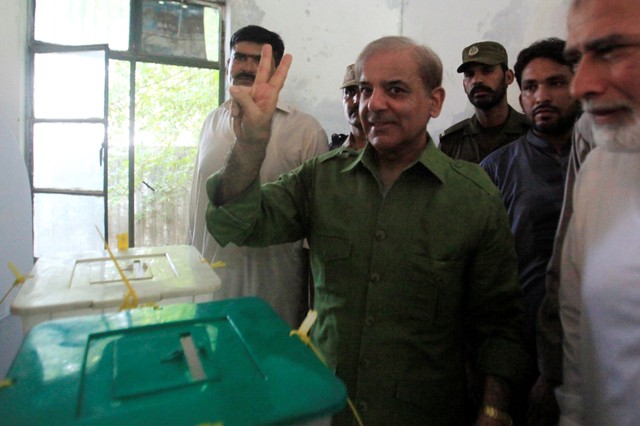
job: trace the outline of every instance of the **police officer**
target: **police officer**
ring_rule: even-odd
[[[362,127],[359,114],[359,80],[356,74],[355,64],[352,64],[347,67],[341,88],[343,107],[346,119],[350,129],[350,134],[335,133],[331,135],[330,149],[335,149],[341,147],[351,148],[357,150],[363,148],[366,144],[366,135]]]
[[[516,139],[528,131],[529,125],[526,117],[508,105],[506,96],[507,88],[514,80],[514,73],[508,66],[508,58],[506,50],[501,44],[491,41],[473,43],[462,51],[462,63],[457,69],[457,73],[464,73],[463,86],[469,100],[475,109],[475,115],[450,127],[441,134],[439,148],[450,157],[478,163],[486,156],[498,148]]]

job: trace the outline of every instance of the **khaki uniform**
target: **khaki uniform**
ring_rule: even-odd
[[[492,136],[485,135],[489,132],[480,125],[475,114],[470,118],[464,120],[452,126],[443,132],[440,136],[439,149],[453,159],[459,159],[468,161],[478,163],[493,151],[513,141],[526,133],[530,126],[528,121],[524,115],[509,107],[509,113],[507,121],[500,131]]]

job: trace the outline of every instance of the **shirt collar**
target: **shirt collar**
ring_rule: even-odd
[[[556,154],[556,149],[546,140],[541,138],[534,134],[531,129],[526,133],[526,138],[527,142],[543,150],[552,152]],[[570,148],[570,139],[567,139],[567,142],[563,146],[563,152],[566,151],[568,152]]]
[[[522,134],[522,128],[523,120],[516,116],[517,112],[509,104],[508,109],[509,113],[506,122],[502,125],[503,127],[502,131],[507,134],[513,133]],[[476,113],[472,116],[470,126],[465,129],[465,134],[479,134],[481,127],[478,121]]]
[[[444,182],[445,171],[449,166],[450,159],[440,152],[435,145],[431,136],[427,133],[428,140],[426,146],[420,155],[413,164],[407,167],[407,169],[418,166],[426,168],[429,171],[442,182]],[[360,165],[368,169],[372,173],[377,174],[377,163],[375,157],[375,150],[368,142],[367,144],[357,155],[356,157],[345,166],[342,172],[346,172],[352,170]]]

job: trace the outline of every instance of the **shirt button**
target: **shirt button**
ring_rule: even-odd
[[[376,241],[381,241],[385,239],[386,238],[386,234],[385,231],[381,230],[379,230],[375,232],[375,237]]]
[[[372,283],[378,283],[380,280],[380,275],[377,273],[372,273],[370,277],[371,284]]]
[[[374,322],[374,317],[370,315],[366,317],[365,321],[365,325],[370,326],[372,326]]]
[[[366,401],[359,401],[358,404],[358,408],[359,412],[364,413],[366,413],[368,409],[368,405]]]
[[[367,368],[370,364],[370,362],[368,358],[364,357],[361,360],[361,366],[365,368]]]

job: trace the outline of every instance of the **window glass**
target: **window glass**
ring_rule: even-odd
[[[152,0],[143,0],[142,21],[140,41],[141,49],[144,53],[161,56],[173,56],[216,61],[218,57],[218,10],[196,5],[189,5],[176,2]]]
[[[128,50],[129,36],[129,16],[130,0],[36,0],[35,17],[34,39],[43,42],[75,46],[79,45],[108,44],[112,50]]]
[[[179,244],[186,241],[189,196],[200,131],[206,115],[217,105],[217,71],[147,63],[139,63],[136,69],[136,146],[135,151],[136,227],[135,246],[154,246],[166,244]]]
[[[38,257],[45,256],[53,256],[64,253],[76,253],[93,250],[102,250],[104,245],[96,229],[96,224],[104,235],[104,199],[100,197],[60,194],[35,193],[34,198],[34,256]]]
[[[36,54],[34,62],[34,116],[39,119],[48,118],[57,119],[104,118],[105,55],[104,51],[85,51],[76,52]]]
[[[129,128],[130,122],[129,118],[130,98],[130,62],[118,60],[109,60],[109,123],[108,134],[109,147],[108,158],[108,196],[109,244],[113,247],[117,246],[116,234],[128,232],[129,208]]]
[[[207,59],[216,62],[220,60],[220,9],[216,8],[205,8],[204,15],[204,21],[205,41],[207,52]]]
[[[115,247],[115,234],[129,231],[134,245],[156,246],[185,243],[188,217],[187,206],[200,129],[207,113],[218,105],[220,71],[203,61],[219,62],[221,8],[203,1],[119,0],[35,0],[33,27],[34,40],[54,45],[32,44],[33,75],[30,149],[33,163],[31,173],[34,211],[34,251],[36,256],[103,248],[95,227],[96,223],[102,229],[108,219],[108,241]],[[110,49],[95,51],[95,44],[108,45]],[[106,127],[108,151],[102,150]]]
[[[56,188],[99,191],[103,191],[103,168],[100,161],[102,144],[104,139],[104,124],[36,123],[34,127],[33,144],[33,159],[34,163],[33,184],[35,188]]]

